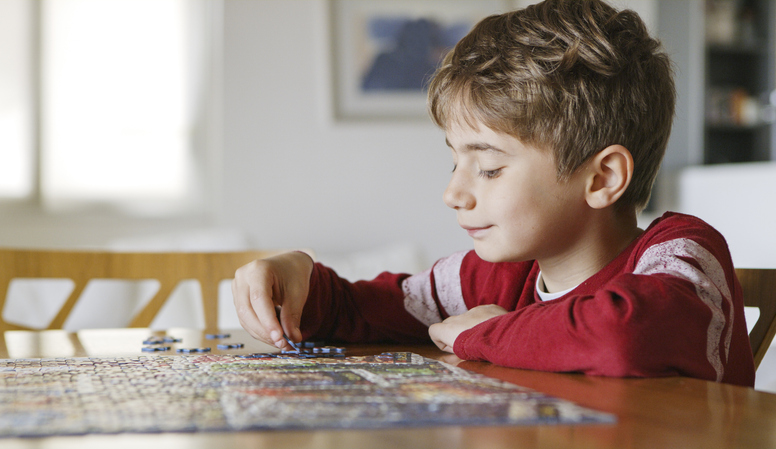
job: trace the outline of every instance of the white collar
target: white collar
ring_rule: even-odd
[[[542,301],[548,301],[553,300],[565,295],[575,289],[578,286],[575,286],[561,292],[549,293],[545,291],[546,287],[543,281],[542,276],[540,271],[537,277],[536,284],[536,291]]]

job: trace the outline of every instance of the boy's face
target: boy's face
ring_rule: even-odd
[[[512,136],[497,132],[481,124],[475,129],[464,124],[452,125],[446,132],[447,141],[452,150],[454,170],[444,196],[445,203],[456,211],[459,225],[473,238],[475,251],[482,259],[493,262],[533,260],[561,261],[572,254],[573,248],[578,248],[581,224],[586,212],[584,169],[577,170],[568,181],[559,181],[551,152],[525,145]]]

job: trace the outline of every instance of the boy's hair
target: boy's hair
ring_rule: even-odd
[[[610,145],[619,144],[627,148],[634,158],[634,172],[630,185],[617,204],[618,209],[631,206],[640,212],[646,205],[670,135],[676,97],[671,62],[658,41],[650,37],[645,25],[635,12],[628,10],[619,11],[598,0],[547,0],[524,9],[485,18],[447,54],[429,85],[429,109],[434,122],[444,129],[455,123],[473,126],[479,122],[490,128],[513,136],[525,143],[541,148],[552,149],[559,179],[566,179],[590,157]]]

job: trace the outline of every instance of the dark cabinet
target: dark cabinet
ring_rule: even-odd
[[[703,164],[713,164],[764,161],[772,159],[773,145],[774,91],[776,82],[773,68],[776,50],[774,46],[774,0],[707,0],[705,4],[704,79]]]

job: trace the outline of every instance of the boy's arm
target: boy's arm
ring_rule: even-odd
[[[622,276],[592,295],[576,295],[551,303],[538,303],[496,318],[460,333],[454,344],[455,353],[463,359],[486,360],[499,365],[545,371],[574,372],[618,377],[693,374],[697,377],[717,379],[717,374],[707,360],[707,344],[698,337],[706,338],[711,313],[708,307],[698,301],[689,283],[664,276],[638,276],[629,274]],[[647,305],[645,296],[652,297]]]
[[[460,290],[459,267],[466,253],[462,252],[440,260],[432,268],[416,275],[384,273],[369,281],[350,282],[340,277],[331,269],[321,264],[314,264],[307,254],[289,253],[273,258],[253,262],[237,270],[232,287],[235,304],[241,324],[253,337],[282,348],[287,345],[281,334],[284,329],[293,340],[312,339],[359,342],[429,342],[428,325],[439,322],[448,316],[465,312],[466,308]],[[282,306],[279,324],[274,311],[275,306]]]
[[[404,308],[405,294],[403,290],[403,282],[412,276],[406,274],[382,273],[373,280],[352,282],[339,277],[333,270],[316,262],[310,279],[309,294],[302,315],[300,328],[304,339],[320,339],[332,341],[357,342],[429,342],[428,327],[419,321]]]
[[[544,303],[532,304],[484,322],[460,333],[454,344],[455,354],[464,359],[489,361],[501,365],[539,370],[613,376],[660,376],[681,375],[749,385],[753,383],[754,375],[740,291],[724,240],[717,233],[703,233],[695,239],[675,238],[653,242],[618,273],[597,281],[595,276],[566,297]]]
[[[505,310],[514,310],[521,299],[523,282],[530,273],[532,263],[490,264],[479,259],[473,251],[462,251],[436,261],[430,269],[414,275],[383,273],[373,280],[352,283],[340,278],[331,269],[316,263],[310,283],[310,293],[302,318],[302,332],[304,337],[356,342],[392,341],[397,342],[430,342],[428,326],[441,322],[449,317],[464,314],[468,309],[485,303],[467,302],[462,291],[463,283],[490,286],[487,304],[496,304]]]

